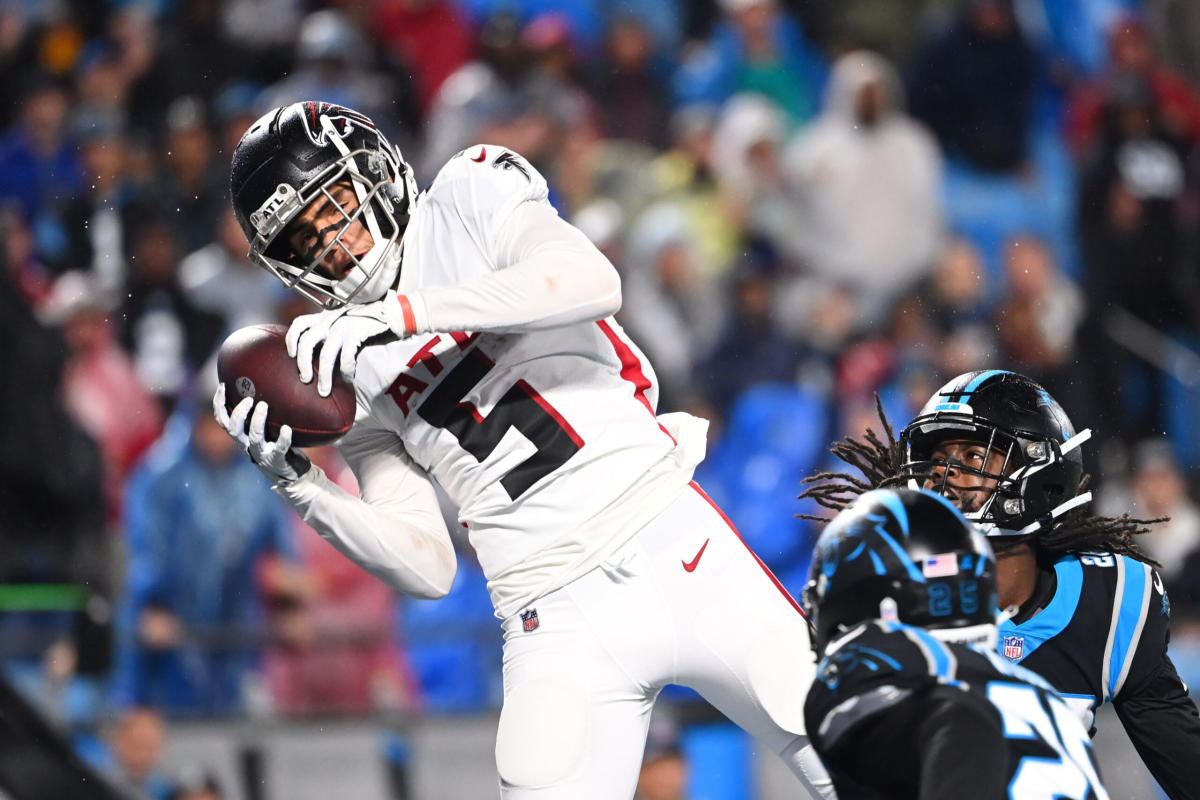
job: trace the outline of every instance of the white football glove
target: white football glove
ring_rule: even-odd
[[[242,399],[230,414],[225,407],[225,385],[222,381],[218,386],[213,399],[213,409],[216,420],[247,454],[252,462],[274,483],[289,483],[296,480],[310,469],[312,463],[303,452],[291,448],[293,431],[289,425],[282,425],[277,440],[273,442],[267,440],[265,434],[265,424],[268,412],[268,404],[249,396]],[[248,415],[250,419],[248,430],[246,423]]]
[[[358,351],[378,336],[388,341],[392,337],[403,338],[407,336],[402,308],[397,294],[389,290],[382,299],[370,303],[345,306],[297,317],[291,324],[285,338],[288,355],[296,359],[301,381],[308,384],[313,378],[312,369],[313,353],[317,345],[322,343],[317,369],[319,395],[324,396],[331,394],[335,359],[345,381],[353,381]]]

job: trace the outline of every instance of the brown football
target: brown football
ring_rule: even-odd
[[[268,403],[266,430],[267,440],[276,440],[281,424],[290,425],[293,431],[293,445],[305,447],[329,444],[349,431],[354,422],[356,407],[354,389],[335,371],[331,395],[325,398],[318,394],[316,377],[307,385],[300,381],[295,360],[287,355],[285,343],[286,326],[275,324],[260,324],[237,329],[225,339],[218,352],[217,363],[218,377],[226,386],[226,407],[230,412],[247,395]],[[314,353],[314,373],[316,369],[316,353]]]

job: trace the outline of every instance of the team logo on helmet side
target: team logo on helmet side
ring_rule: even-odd
[[[893,571],[898,567],[912,580],[924,583],[925,577],[907,553],[904,544],[891,535],[885,527],[889,520],[885,515],[867,514],[845,527],[843,535],[844,540],[857,540],[844,558],[839,557],[845,545],[837,540],[826,542],[822,561],[823,573],[828,581],[832,580],[840,565],[865,557],[869,559],[875,572],[882,575],[888,572],[890,563]]]
[[[520,158],[510,152],[506,151],[492,161],[493,166],[504,169],[514,169],[524,176],[527,181],[531,180],[529,172],[523,164]]]
[[[1061,405],[1051,397],[1045,389],[1038,387],[1036,404],[1040,408],[1046,409],[1048,415],[1058,424],[1061,440],[1066,441],[1074,435],[1074,429]]]
[[[339,135],[346,136],[354,131],[354,126],[357,125],[379,136],[379,130],[368,117],[345,107],[323,102],[305,102],[302,117],[305,123],[305,131],[314,145],[324,147],[330,143],[327,137],[327,132],[321,120],[328,119],[335,127]]]

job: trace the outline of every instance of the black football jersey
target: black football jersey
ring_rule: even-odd
[[[875,621],[850,631],[829,647],[806,699],[805,715],[809,737],[829,771],[840,800],[971,798],[1026,800],[1045,798],[1101,800],[1108,797],[1100,779],[1088,734],[1078,717],[1046,680],[1004,659],[987,646],[942,643],[922,629],[891,622]]]
[[[1005,620],[1000,627],[999,652],[1009,660],[1031,670],[1052,683],[1094,734],[1094,712],[1102,703],[1111,702],[1137,751],[1149,770],[1172,800],[1200,799],[1200,716],[1168,655],[1170,608],[1168,595],[1155,569],[1130,557],[1104,553],[1065,554],[1053,563],[1053,594],[1038,612],[1020,623]]]

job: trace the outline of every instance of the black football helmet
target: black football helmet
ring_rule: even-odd
[[[251,259],[318,304],[329,308],[376,300],[394,283],[400,267],[402,237],[418,194],[412,169],[369,118],[348,108],[327,103],[307,101],[276,108],[253,123],[241,139],[232,157],[231,196],[236,217],[250,244]],[[308,253],[293,253],[284,229],[309,203],[322,196],[334,202],[329,190],[337,183],[351,185],[358,200],[358,209],[345,209],[336,234]],[[335,280],[316,270],[328,253],[339,247],[348,254],[353,267],[342,280]],[[342,238],[355,222],[366,226],[375,242],[368,253],[355,255],[342,243]]]
[[[821,656],[831,639],[865,621],[883,619],[925,628],[943,641],[995,643],[997,616],[994,554],[984,535],[944,498],[929,491],[901,488],[872,490],[861,495],[826,526],[816,543],[808,581],[802,593],[802,605],[815,629],[812,648]]]
[[[917,416],[901,431],[900,442],[904,457],[903,472],[910,476],[910,487],[924,485],[946,495],[951,471],[977,475],[995,481],[995,488],[978,509],[964,514],[990,536],[1028,535],[1053,529],[1056,517],[1091,500],[1091,493],[1079,492],[1083,473],[1080,446],[1092,435],[1088,428],[1077,433],[1063,409],[1039,384],[1027,377],[1010,371],[988,370],[965,373],[949,381],[931,397]],[[933,458],[938,445],[953,439],[980,443],[1004,456],[1003,466],[996,474],[959,463]],[[940,481],[935,475],[941,469]]]

